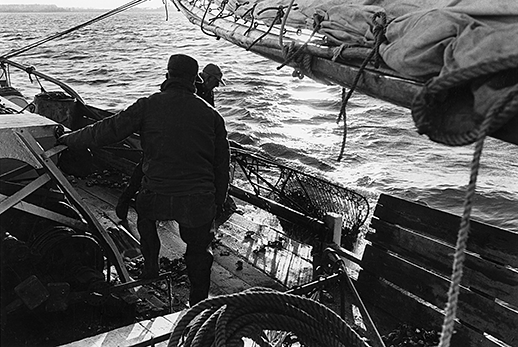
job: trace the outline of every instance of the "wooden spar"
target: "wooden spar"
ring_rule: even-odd
[[[415,98],[422,91],[425,81],[414,80],[398,75],[395,71],[384,68],[374,69],[369,67],[364,70],[356,88],[359,92],[411,110]],[[265,32],[258,29],[249,30],[249,26],[220,18],[203,22],[203,29],[214,34],[218,37],[245,49],[279,63],[285,63],[284,51],[279,47],[279,42],[276,35],[270,34],[262,37]],[[351,88],[357,75],[362,61],[358,49],[354,49],[349,56],[347,47],[340,55],[340,59],[345,57],[348,61],[338,63],[332,60],[334,53],[333,48],[309,44],[304,48],[303,53],[311,55],[311,78],[320,83],[340,85],[345,88]],[[513,144],[518,145],[518,115],[515,115],[509,122],[488,136]],[[197,26],[201,26],[204,11],[194,6],[187,7],[180,0],[171,0],[190,22]],[[290,62],[286,66],[296,67],[298,63]],[[286,37],[284,41],[290,41]]]

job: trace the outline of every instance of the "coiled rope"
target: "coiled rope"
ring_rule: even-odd
[[[449,145],[456,146],[464,145],[473,143],[478,138],[478,133],[476,129],[467,131],[460,134],[445,133],[434,129],[434,122],[439,117],[432,117],[434,111],[440,104],[444,103],[444,93],[451,89],[465,84],[482,76],[486,76],[517,67],[518,54],[514,54],[506,57],[501,57],[472,66],[456,70],[433,79],[425,85],[415,99],[412,106],[412,115],[415,124],[420,134],[426,134],[433,140],[437,142]],[[498,113],[493,115],[493,119],[488,130],[488,134],[499,128],[512,118],[518,111],[518,100],[517,96],[518,92],[515,86],[493,106],[502,110]]]
[[[190,347],[213,346],[217,347],[242,346],[242,337],[248,337],[261,346],[271,346],[265,338],[265,331],[282,331],[281,336],[285,336],[292,332],[303,346],[356,347],[368,347],[363,339],[354,331],[338,315],[322,304],[302,296],[279,292],[266,288],[253,288],[240,293],[206,299],[189,309],[178,321],[172,333],[167,347],[185,346]]]

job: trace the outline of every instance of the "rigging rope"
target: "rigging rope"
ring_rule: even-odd
[[[16,50],[7,53],[0,58],[8,59],[21,54],[36,47],[55,39],[70,33],[84,27],[102,20],[111,16],[117,14],[137,5],[143,3],[148,0],[133,0],[128,3],[117,8],[109,11],[93,19],[71,28],[61,32],[56,33],[47,37],[36,42]]]
[[[379,46],[386,40],[385,35],[387,23],[386,18],[386,14],[383,12],[378,12],[373,15],[372,23],[373,21],[374,27],[373,31],[375,38],[375,46],[364,60],[357,73],[347,94],[345,94],[345,88],[342,88],[342,105],[337,120],[337,125],[343,117],[344,121],[343,128],[343,137],[340,152],[337,161],[340,161],[343,157],[347,135],[346,107],[351,96],[356,88],[362,74],[367,65],[374,56],[375,60],[375,68],[379,68],[380,61]],[[379,24],[375,21],[379,18],[381,19],[381,24]]]
[[[297,56],[298,56],[303,49],[307,46],[315,34],[320,30],[321,26],[321,21],[324,19],[320,16],[316,15],[314,17],[315,22],[314,23],[314,28],[308,39],[304,42],[304,44],[299,47],[297,51],[296,51],[292,54],[291,55],[287,54],[285,60],[281,65],[277,67],[277,70],[279,70],[286,65]]]
[[[286,23],[287,19],[292,8],[295,0],[290,0],[290,2],[288,6],[285,14],[283,17],[283,18],[280,29],[279,38],[279,48],[282,50],[284,46],[283,41],[284,30]]]
[[[495,121],[497,122],[509,112],[509,107],[514,110],[516,106],[515,99],[518,93],[517,87],[513,91],[493,105],[477,131],[477,140],[475,144],[475,149],[471,166],[470,179],[466,193],[464,204],[464,209],[458,234],[456,247],[454,256],[453,267],[450,286],[448,293],[448,300],[443,323],[439,347],[449,347],[452,336],[454,332],[454,326],[456,315],[458,298],[460,290],[460,284],[462,276],[463,265],[465,258],[465,254],[470,225],[470,218],[472,207],[472,202],[476,187],[476,183],[480,165],[480,160],[484,142],[487,135],[493,126]]]
[[[478,132],[478,139],[476,143],[473,159],[471,165],[470,179],[466,193],[464,204],[464,211],[461,219],[460,228],[458,234],[454,257],[450,287],[448,293],[448,300],[442,328],[441,337],[439,347],[449,347],[451,338],[453,334],[454,326],[456,315],[459,292],[463,269],[463,265],[465,258],[465,254],[470,226],[470,218],[472,207],[472,202],[475,192],[477,178],[480,166],[480,160],[484,142],[488,130],[495,114],[492,111],[484,120]]]
[[[250,50],[253,46],[263,38],[269,34],[273,27],[279,19],[280,20],[284,15],[284,13],[283,6],[279,6],[278,8],[266,8],[261,10],[258,14],[258,15],[268,10],[277,10],[276,16],[265,33],[264,33],[250,44],[247,48],[246,51]]]

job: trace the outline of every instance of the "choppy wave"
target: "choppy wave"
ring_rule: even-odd
[[[295,166],[361,192],[374,204],[379,193],[384,192],[419,202],[460,215],[469,178],[473,147],[453,148],[435,144],[416,133],[408,110],[356,93],[352,97],[347,109],[347,139],[343,159],[338,162],[343,133],[343,123],[336,123],[340,105],[341,89],[335,86],[324,86],[307,79],[292,78],[290,68],[277,69],[278,64],[205,35],[177,12],[169,10],[169,21],[165,20],[165,13],[133,12],[120,14],[37,48],[13,60],[32,66],[71,85],[89,104],[118,111],[131,104],[135,99],[157,91],[164,77],[167,58],[173,53],[185,53],[196,57],[202,66],[210,62],[218,63],[224,71],[227,85],[216,90],[216,105],[226,119],[231,140],[254,146]],[[489,138],[484,150],[473,211],[474,218],[518,232],[518,147]],[[0,54],[26,45],[94,18],[99,13],[56,13],[52,14],[0,14],[4,29],[0,34]],[[28,95],[38,94],[40,85],[35,81],[21,91]],[[26,86],[29,78],[21,72],[12,79],[17,86]]]

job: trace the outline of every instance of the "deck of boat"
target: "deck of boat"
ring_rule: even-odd
[[[224,295],[239,292],[252,287],[265,287],[283,291],[294,286],[311,281],[310,247],[289,241],[281,248],[262,247],[262,252],[255,251],[278,237],[274,229],[266,228],[271,232],[266,232],[264,223],[247,219],[236,213],[225,223],[218,230],[216,243],[213,250],[215,259],[212,270],[210,296]],[[132,207],[128,214],[128,221],[123,223],[116,215],[114,210],[118,197],[121,192],[120,188],[115,188],[93,184],[88,179],[68,178],[87,206],[96,216],[105,229],[117,234],[116,239],[121,237],[126,240],[127,250],[122,252],[123,256],[134,255],[136,250],[131,248],[131,244],[136,247],[139,236],[136,227],[137,214]],[[167,340],[176,320],[182,311],[142,321],[67,344],[68,347],[91,346],[141,346],[148,345],[163,346],[167,345]],[[158,222],[158,230],[161,241],[160,256],[171,259],[180,258],[183,254],[185,246],[179,235],[176,223],[172,221]],[[188,294],[186,286],[173,284],[173,297],[177,300],[186,302]],[[236,201],[239,206],[242,202]]]

